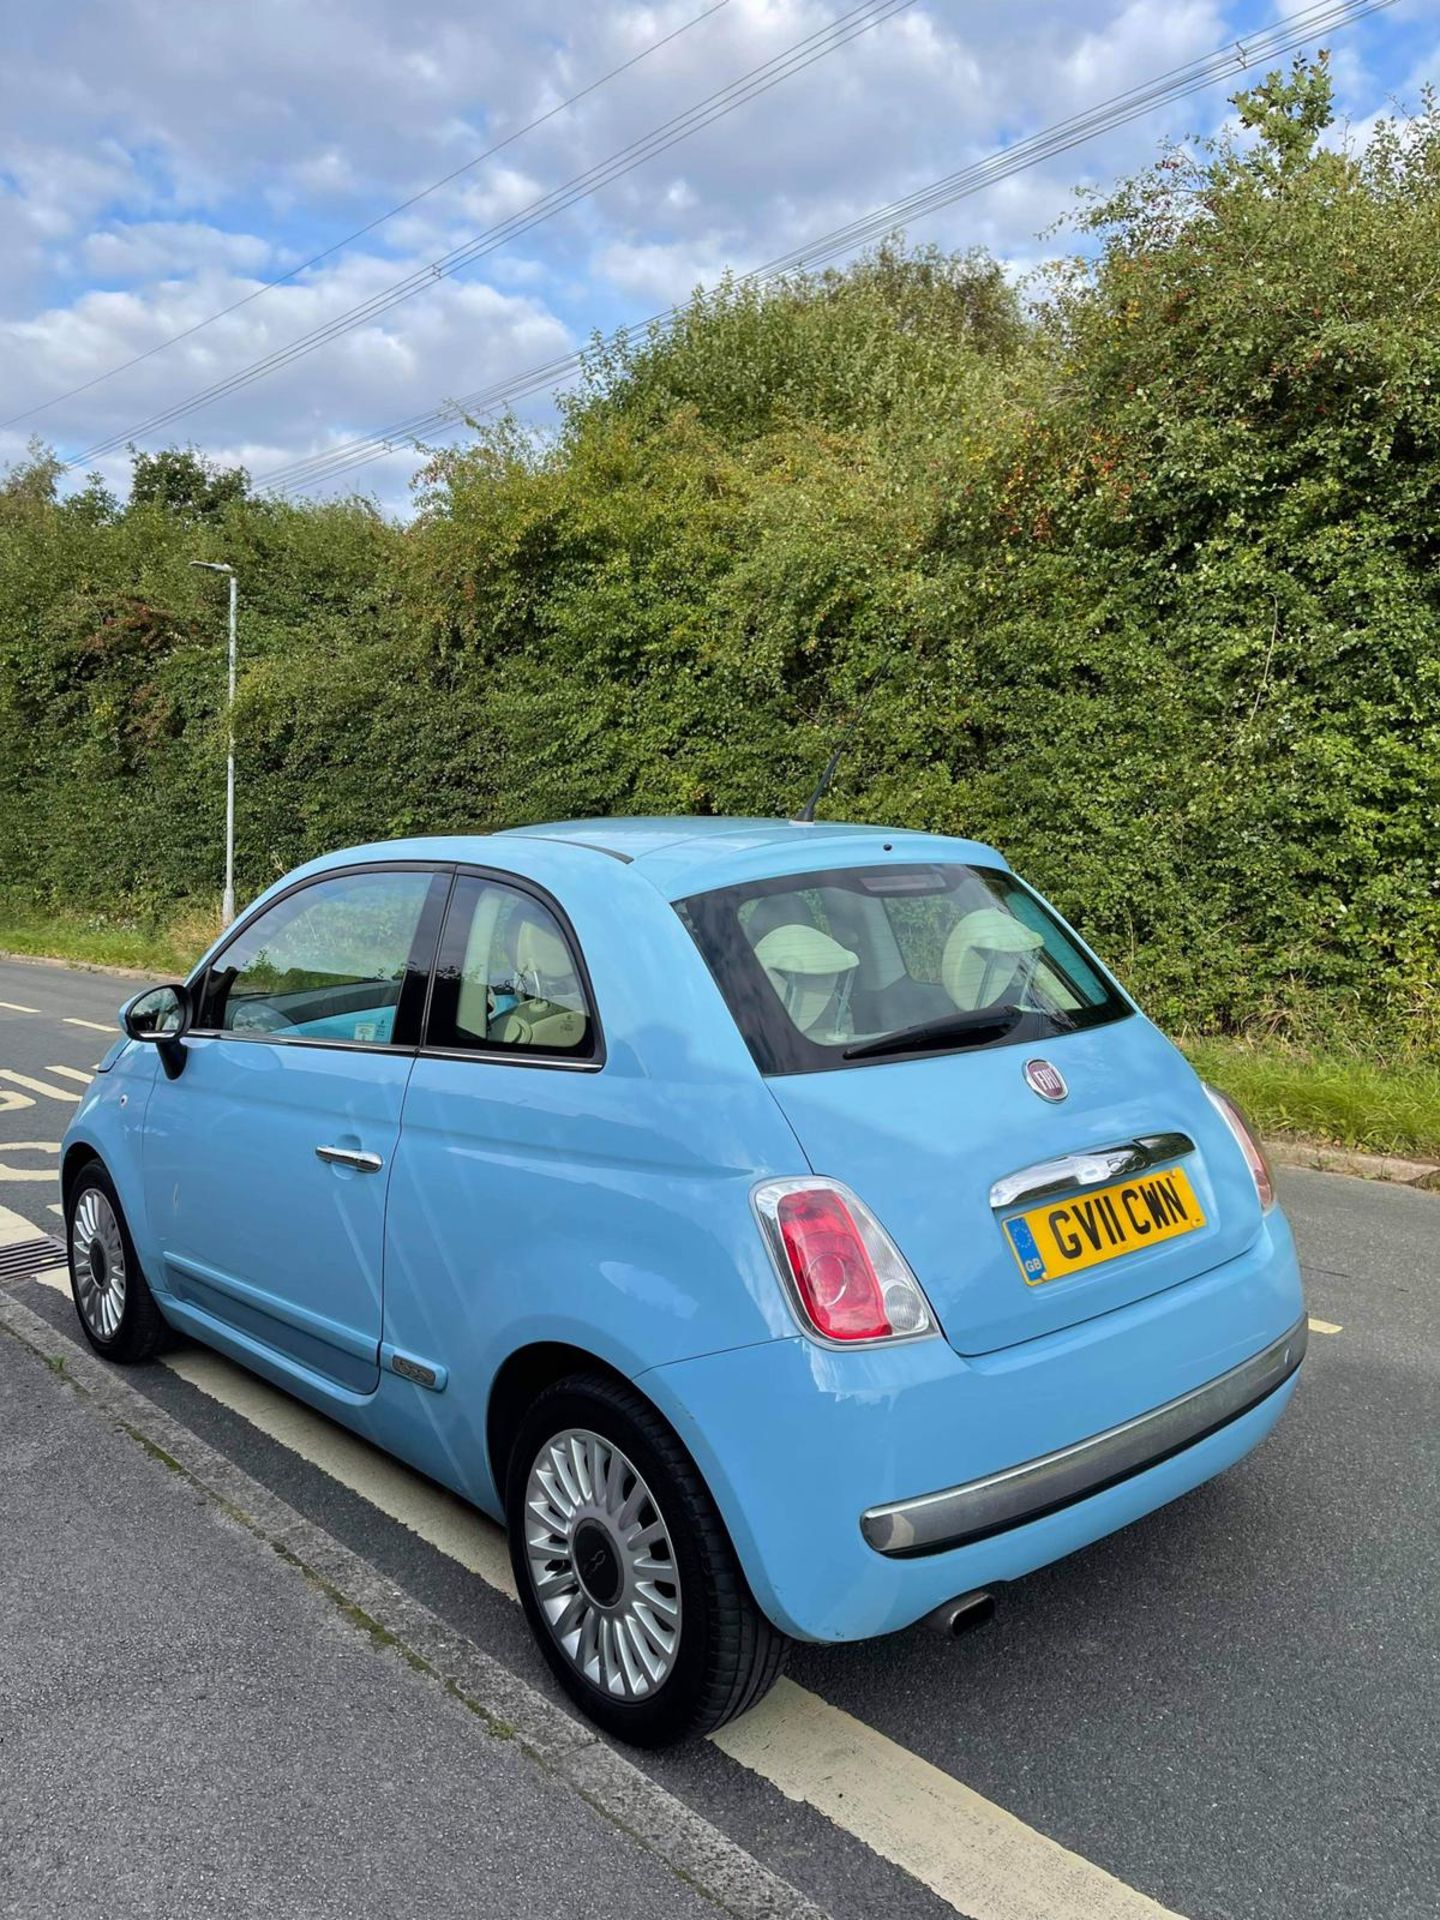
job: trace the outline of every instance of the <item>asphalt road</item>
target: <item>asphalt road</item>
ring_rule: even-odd
[[[342,1620],[330,1602],[233,1523],[218,1522],[183,1479],[158,1468],[30,1355],[0,1355],[0,1755],[3,1790],[0,1913],[22,1920],[276,1915],[317,1920],[489,1913],[543,1920],[568,1911],[615,1920],[715,1920],[711,1902],[671,1877],[577,1796],[530,1765],[517,1744],[486,1737],[463,1706]]]
[[[1440,1911],[1436,1712],[1440,1666],[1436,1509],[1440,1480],[1440,1196],[1299,1170],[1281,1173],[1282,1196],[1300,1240],[1312,1317],[1337,1331],[1313,1333],[1300,1391],[1274,1437],[1231,1473],[1132,1528],[1008,1589],[994,1623],[952,1647],[919,1630],[862,1646],[796,1650],[789,1685],[757,1729],[645,1762],[651,1773],[766,1864],[835,1915],[972,1913],[979,1920],[1141,1914],[1138,1894],[1192,1920],[1428,1920]],[[473,1522],[473,1554],[415,1477],[395,1474],[325,1421],[297,1422],[242,1377],[193,1350],[129,1376],[143,1391],[542,1690],[547,1684],[512,1601],[488,1582],[484,1528]],[[106,976],[0,961],[0,1205],[57,1232],[51,1175],[66,1116],[129,984]],[[1054,1842],[1075,1857],[1079,1890],[1070,1906],[1044,1894]],[[73,1309],[56,1290],[25,1281],[21,1297],[60,1326],[73,1327]]]

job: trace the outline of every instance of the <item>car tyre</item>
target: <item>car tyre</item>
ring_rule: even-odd
[[[711,1732],[758,1702],[781,1674],[789,1644],[755,1604],[720,1515],[697,1469],[669,1427],[640,1395],[612,1378],[596,1374],[569,1377],[542,1391],[524,1418],[511,1451],[507,1493],[510,1553],[519,1596],[541,1651],[566,1692],[602,1729],[635,1746],[654,1748]]]
[[[142,1271],[115,1187],[100,1161],[92,1160],[80,1171],[70,1191],[67,1206],[67,1248],[72,1296],[85,1338],[100,1357],[122,1364],[135,1364],[150,1360],[164,1343],[168,1330]]]

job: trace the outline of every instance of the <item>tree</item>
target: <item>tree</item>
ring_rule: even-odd
[[[1273,179],[1292,174],[1312,158],[1320,135],[1333,121],[1333,85],[1330,77],[1328,52],[1322,50],[1313,62],[1297,57],[1289,80],[1278,70],[1272,70],[1256,88],[1236,94],[1233,101],[1243,126],[1259,134],[1262,145],[1262,164]]]
[[[132,448],[132,476],[130,503],[132,507],[158,506],[170,514],[190,520],[213,519],[231,505],[249,496],[249,477],[243,468],[223,468],[191,449],[166,449],[151,455]]]

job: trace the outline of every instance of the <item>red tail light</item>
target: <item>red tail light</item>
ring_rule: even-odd
[[[1275,1205],[1276,1197],[1273,1175],[1268,1161],[1252,1128],[1237,1105],[1216,1089],[1206,1084],[1205,1091],[1229,1126],[1241,1149],[1255,1183],[1262,1211],[1268,1211]]]
[[[864,1203],[837,1182],[815,1177],[766,1181],[755,1190],[754,1201],[774,1254],[804,1320],[823,1338],[838,1342],[855,1342],[935,1333],[935,1324],[924,1295],[896,1247]]]
[[[786,1254],[806,1310],[819,1331],[834,1339],[866,1339],[888,1336],[892,1331],[879,1280],[854,1221],[834,1190],[814,1189],[787,1194],[779,1201],[778,1220]]]

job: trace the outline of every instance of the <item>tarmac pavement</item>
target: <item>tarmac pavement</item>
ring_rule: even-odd
[[[64,1379],[12,1339],[0,1337],[0,1870],[0,1913],[21,1920],[128,1920],[128,1916],[336,1916],[595,1916],[715,1919],[714,1905],[531,1762],[516,1741],[496,1738],[470,1711],[343,1615],[333,1602],[166,1467],[97,1416]]]

